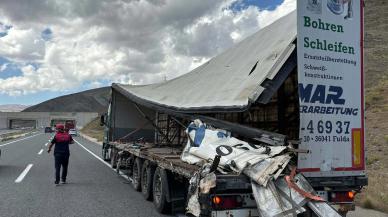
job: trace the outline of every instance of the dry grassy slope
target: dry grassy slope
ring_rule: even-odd
[[[104,127],[102,126],[100,126],[100,118],[98,117],[85,126],[83,128],[81,131],[83,133],[98,140],[99,142],[103,140]]]
[[[388,1],[384,0],[367,0],[365,6],[365,74],[366,106],[366,141],[367,153],[367,170],[369,178],[369,185],[358,198],[361,202],[360,204],[367,207],[378,209],[382,211],[388,212],[388,118],[388,26]]]

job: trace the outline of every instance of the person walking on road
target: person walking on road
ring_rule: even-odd
[[[71,136],[67,133],[66,133],[63,125],[57,125],[56,128],[57,128],[57,132],[53,138],[51,142],[47,151],[49,153],[51,152],[52,146],[56,145],[55,146],[54,150],[55,164],[55,184],[58,185],[61,177],[61,183],[64,184],[66,183],[67,172],[70,153],[69,148],[69,144],[71,144],[74,142]],[[60,178],[60,172],[62,166],[62,174]]]

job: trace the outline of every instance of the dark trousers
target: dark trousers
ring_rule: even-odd
[[[62,165],[62,174],[61,179],[62,181],[66,181],[67,171],[68,170],[69,154],[60,154],[56,153],[55,155],[54,153],[55,159],[55,181],[58,182],[59,182],[60,178],[60,171]]]

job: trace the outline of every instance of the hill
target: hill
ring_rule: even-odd
[[[373,208],[388,212],[388,185],[386,184],[388,176],[388,96],[386,93],[388,85],[388,2],[379,0],[369,0],[365,2],[365,80],[366,120],[367,171],[369,178],[369,184],[359,197],[361,204],[367,208]]]
[[[27,108],[22,111],[29,112],[95,112],[102,113],[106,111],[109,102],[110,92],[110,87],[103,87],[101,88],[93,89],[77,93],[66,95],[51,99],[33,106]]]
[[[3,104],[5,105],[0,105],[0,112],[19,112],[29,107],[28,105],[12,104]]]

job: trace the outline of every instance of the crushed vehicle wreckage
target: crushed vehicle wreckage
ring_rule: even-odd
[[[190,124],[186,130],[188,141],[186,146],[182,153],[181,158],[184,162],[201,166],[201,167],[190,180],[190,185],[188,195],[187,213],[197,217],[201,216],[200,199],[203,195],[210,194],[212,188],[216,187],[217,179],[216,173],[237,175],[242,174],[246,175],[251,181],[252,190],[259,215],[263,217],[284,216],[295,216],[306,211],[304,206],[308,206],[317,216],[341,216],[337,211],[316,194],[311,186],[301,173],[296,174],[296,167],[290,163],[294,152],[289,150],[294,150],[291,144],[280,146],[272,146],[264,143],[258,144],[254,144],[243,141],[233,137],[227,131],[214,128],[205,124],[201,120],[197,119]],[[223,203],[222,199],[214,194],[212,199],[214,203]]]

